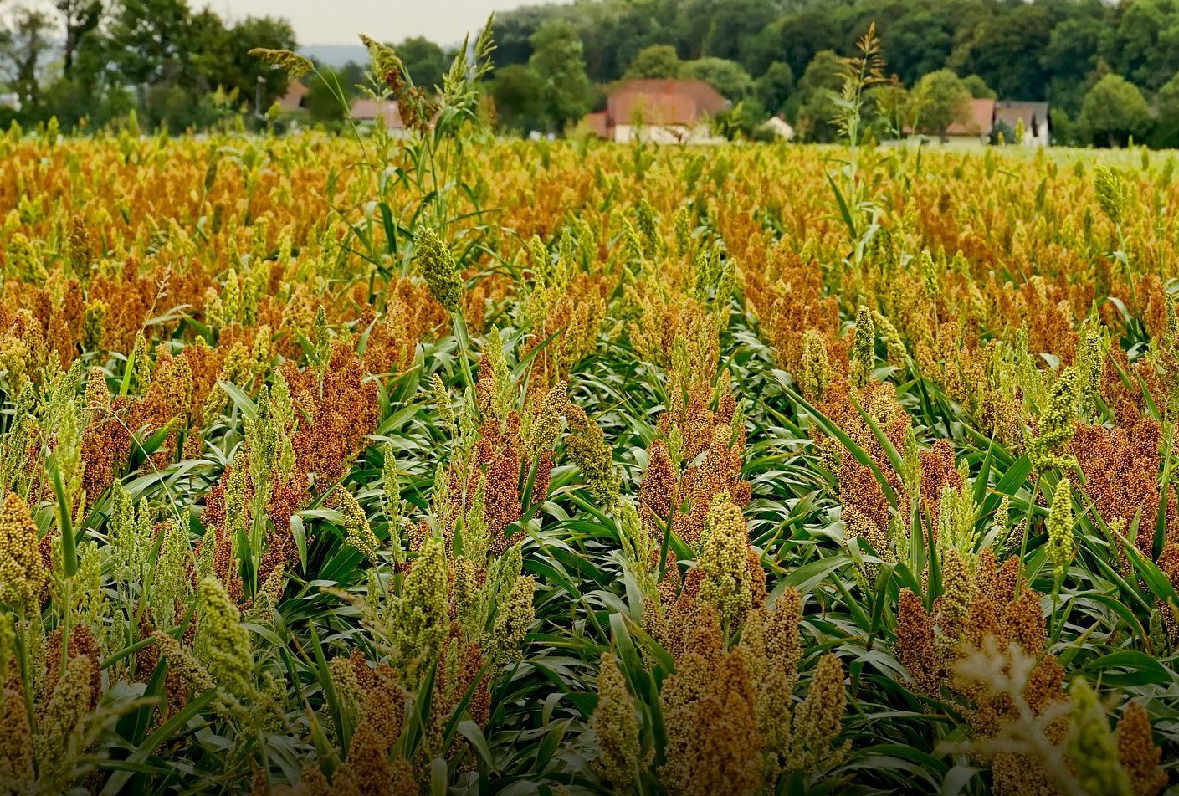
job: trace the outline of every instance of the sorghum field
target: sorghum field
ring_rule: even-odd
[[[0,395],[0,791],[6,794],[683,794],[964,793],[1154,796],[1179,779],[1179,504],[1175,426],[1179,410],[1179,178],[1168,154],[882,149],[855,140],[843,148],[744,146],[701,149],[495,140],[481,128],[472,75],[452,74],[438,104],[401,82],[391,61],[375,71],[419,118],[412,136],[145,137],[132,130],[67,140],[50,128],[0,140]]]

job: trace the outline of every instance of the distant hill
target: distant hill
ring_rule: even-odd
[[[359,43],[354,45],[334,44],[312,45],[306,45],[299,47],[299,53],[326,65],[334,67],[342,67],[350,61],[360,64],[368,64],[368,54],[366,48]]]

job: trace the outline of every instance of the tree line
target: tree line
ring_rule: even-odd
[[[1062,143],[1124,144],[1131,139],[1160,146],[1179,146],[1179,0],[879,0],[577,0],[571,4],[523,7],[496,19],[496,109],[507,126],[561,127],[598,103],[611,84],[628,76],[704,78],[732,101],[747,120],[782,114],[809,138],[828,141],[834,134],[828,123],[836,62],[875,21],[891,79],[876,106],[879,124],[912,121],[931,132],[961,112],[963,95],[1050,102],[1054,135]],[[565,53],[578,50],[586,81],[570,80],[571,65],[563,70],[579,101],[561,106],[545,99],[553,84],[538,54],[550,50],[554,39],[566,39]]]
[[[287,90],[287,76],[247,54],[252,47],[293,48],[297,41],[289,22],[275,17],[248,17],[229,24],[210,9],[193,10],[185,0],[54,0],[50,3],[22,3],[9,10],[7,26],[0,28],[0,70],[10,95],[16,98],[0,111],[0,122],[41,123],[55,117],[61,127],[102,126],[138,113],[138,123],[175,131],[206,126],[265,110]]]
[[[908,128],[938,135],[964,114],[970,96],[1050,102],[1053,136],[1061,143],[1123,144],[1132,139],[1157,146],[1179,146],[1179,0],[706,0],[576,0],[571,4],[526,6],[495,18],[495,71],[484,84],[496,122],[506,131],[567,131],[589,111],[601,107],[613,83],[630,77],[687,78],[707,81],[732,102],[732,110],[720,122],[724,133],[754,135],[769,115],[784,115],[807,140],[829,141],[839,60],[875,20],[891,79],[874,89],[869,122],[880,137]],[[288,88],[286,75],[247,55],[251,48],[296,49],[296,36],[282,18],[249,17],[230,23],[208,9],[194,11],[187,0],[54,0],[50,3],[17,5],[0,31],[0,78],[19,101],[19,109],[1,108],[0,116],[35,123],[57,118],[61,127],[101,126],[137,113],[141,124],[177,131],[259,118]],[[307,83],[306,112],[314,123],[337,124],[345,114],[336,93],[353,96],[366,75],[363,66],[351,64],[337,70],[324,65]],[[394,45],[418,86],[436,86],[455,54],[418,36]]]

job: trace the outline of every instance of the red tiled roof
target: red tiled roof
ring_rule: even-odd
[[[994,114],[995,100],[983,98],[970,100],[970,109],[969,120],[964,122],[954,122],[946,131],[947,136],[979,136],[989,134],[992,128],[992,122]]]
[[[668,125],[694,125],[726,109],[729,103],[714,89],[703,81],[642,79],[625,81],[608,98],[606,111],[608,124],[629,124],[636,113],[641,114],[645,124]]]
[[[296,80],[291,80],[289,83],[286,93],[279,101],[280,107],[285,111],[294,111],[299,109],[302,105],[303,100],[309,92],[309,88],[302,83]]]
[[[606,138],[610,137],[609,125],[606,111],[591,113],[586,116],[584,122],[590,132],[602,138]]]
[[[404,129],[405,125],[402,121],[397,103],[393,101],[378,101],[370,99],[357,99],[351,103],[351,116],[354,121],[374,121],[379,117],[383,117],[387,130]]]

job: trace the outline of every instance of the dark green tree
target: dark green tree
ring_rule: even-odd
[[[408,38],[393,48],[402,60],[415,84],[430,90],[441,85],[443,77],[449,68],[453,59],[447,57],[441,46],[421,36]]]
[[[1107,52],[1107,58],[1118,72],[1134,83],[1152,91],[1161,87],[1179,68],[1179,0],[1136,0],[1123,5],[1122,16]]]
[[[1045,98],[1049,75],[1038,56],[1048,47],[1055,22],[1050,12],[1039,4],[1014,3],[992,19],[975,32],[954,51],[946,65],[958,73],[978,75],[1004,99],[1041,100]]]
[[[784,62],[778,61],[771,64],[767,70],[754,83],[754,94],[769,115],[775,115],[783,111],[794,89],[795,81],[793,70]]]
[[[1156,100],[1157,117],[1155,126],[1156,132],[1153,142],[1154,146],[1169,148],[1179,148],[1179,71],[1171,79],[1160,88]]]
[[[997,96],[996,92],[989,87],[983,78],[977,75],[969,75],[962,79],[962,83],[969,93],[970,97],[977,99],[995,99]]]
[[[55,0],[54,6],[60,18],[63,30],[62,53],[64,75],[68,77],[72,71],[76,55],[84,38],[98,27],[103,15],[103,0]]]
[[[761,62],[763,56],[759,48],[750,48],[751,44],[759,44],[756,37],[773,23],[778,15],[777,4],[768,0],[715,0],[711,9],[712,21],[703,44],[703,55],[736,62],[747,69],[762,69],[767,65]]]
[[[307,77],[308,91],[303,102],[313,123],[330,124],[344,121],[348,115],[348,109],[340,102],[340,94],[349,99],[356,91],[347,81],[344,69],[335,69],[321,65],[318,69],[318,76],[314,75]]]
[[[0,44],[0,58],[9,83],[20,99],[21,105],[31,110],[35,109],[40,99],[41,82],[41,68],[51,49],[51,19],[45,10],[28,6],[18,6],[13,15],[11,29]]]
[[[955,30],[953,21],[932,10],[916,9],[887,21],[882,20],[880,31],[883,50],[887,57],[889,71],[894,73],[907,85],[912,85],[923,75],[945,67],[953,47]]]
[[[491,92],[496,114],[502,128],[518,132],[525,132],[545,126],[545,81],[528,66],[516,64],[500,68],[496,72]]]
[[[916,129],[920,132],[945,138],[947,129],[956,122],[969,120],[969,115],[971,94],[963,80],[949,70],[938,70],[922,77],[914,88],[912,96],[914,107],[913,114],[916,121]],[[988,130],[980,130],[979,134],[986,134]]]
[[[793,100],[798,105],[795,114],[798,133],[801,137],[815,141],[833,141],[836,132],[832,122],[837,110],[836,99],[842,86],[840,57],[832,50],[824,50],[817,53],[808,65],[798,83],[798,90]]]
[[[1078,122],[1082,134],[1086,140],[1097,145],[1123,146],[1132,138],[1140,139],[1147,130],[1150,119],[1149,107],[1140,90],[1134,85],[1120,76],[1111,74],[1104,77],[1086,94]]]
[[[680,76],[682,69],[682,63],[674,47],[667,45],[653,45],[641,50],[625,72],[624,77],[630,79],[674,79]]]
[[[582,54],[582,44],[574,27],[569,22],[553,21],[544,24],[531,38],[533,53],[529,61],[530,68],[544,83],[544,105],[545,115],[551,129],[560,129],[571,122],[579,119],[588,111],[592,97],[592,88],[588,79]]]
[[[752,78],[738,63],[721,58],[707,57],[684,63],[681,74],[686,79],[700,80],[710,85],[728,100],[735,102],[748,95],[753,86]]]

